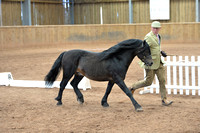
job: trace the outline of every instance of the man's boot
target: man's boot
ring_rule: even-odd
[[[162,105],[167,106],[171,105],[173,102],[174,101],[169,101],[165,99],[162,100]]]
[[[133,95],[136,89],[129,87],[129,89],[132,93]]]

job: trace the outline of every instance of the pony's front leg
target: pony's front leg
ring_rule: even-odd
[[[123,91],[130,99],[131,100],[133,105],[134,105],[136,111],[138,112],[142,112],[143,110],[141,106],[142,105],[139,105],[135,99],[134,99],[132,94],[130,90],[129,90],[122,79],[121,81],[119,77],[117,80],[116,78],[116,83]]]
[[[108,107],[109,105],[107,102],[108,95],[109,95],[111,91],[114,84],[113,82],[109,81],[107,87],[106,91],[102,99],[101,104],[103,107]]]

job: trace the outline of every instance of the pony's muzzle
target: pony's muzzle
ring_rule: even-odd
[[[153,62],[146,62],[145,65],[148,66],[152,66],[153,64]]]

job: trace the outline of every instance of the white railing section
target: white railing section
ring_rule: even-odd
[[[55,81],[52,86],[47,86],[45,85],[45,81],[29,80],[14,80],[12,75],[11,72],[3,72],[5,73],[0,73],[0,86],[5,86],[22,87],[31,87],[48,88],[52,88],[57,87],[55,88],[60,88],[60,82],[62,81]],[[90,89],[91,89],[91,87],[90,80],[88,78],[84,77],[80,82],[78,85],[78,88],[81,89],[85,90]],[[65,88],[68,89],[72,89],[74,88],[70,85],[69,81]]]
[[[166,86],[168,94],[171,94],[173,89],[173,94],[178,94],[183,95],[185,91],[186,96],[187,95],[190,95],[192,92],[192,95],[196,95],[196,94],[200,96],[200,56],[194,57],[196,56],[191,56],[190,59],[187,55],[183,58],[182,56],[167,56],[167,58],[163,58],[163,60],[167,63],[165,64],[166,68]],[[144,88],[144,91],[140,92],[140,94],[146,93],[151,92],[149,93],[154,93],[154,91],[158,94],[160,90],[159,89],[159,83],[157,78],[157,76],[152,84],[153,85]],[[146,75],[145,72],[144,70],[144,75]]]

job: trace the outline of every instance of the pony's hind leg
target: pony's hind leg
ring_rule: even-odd
[[[103,98],[102,99],[101,104],[103,107],[107,107],[110,105],[107,103],[107,99],[111,91],[114,84],[113,82],[109,81],[107,87],[106,91]]]
[[[65,70],[63,70],[63,76],[62,80],[60,84],[60,89],[58,95],[58,96],[54,99],[58,101],[57,105],[62,105],[62,98],[63,92],[69,80],[70,80],[74,73],[73,72],[72,70],[69,74],[69,72],[65,72]]]
[[[77,96],[77,100],[80,104],[84,103],[84,99],[82,94],[78,88],[78,85],[80,81],[81,81],[84,76],[80,75],[81,74],[76,73],[74,77],[74,78],[70,83],[74,89],[75,92]]]
[[[60,84],[60,89],[58,95],[58,96],[54,99],[58,101],[57,104],[58,105],[62,105],[62,98],[63,92],[69,80],[70,79],[67,79],[63,78]]]

